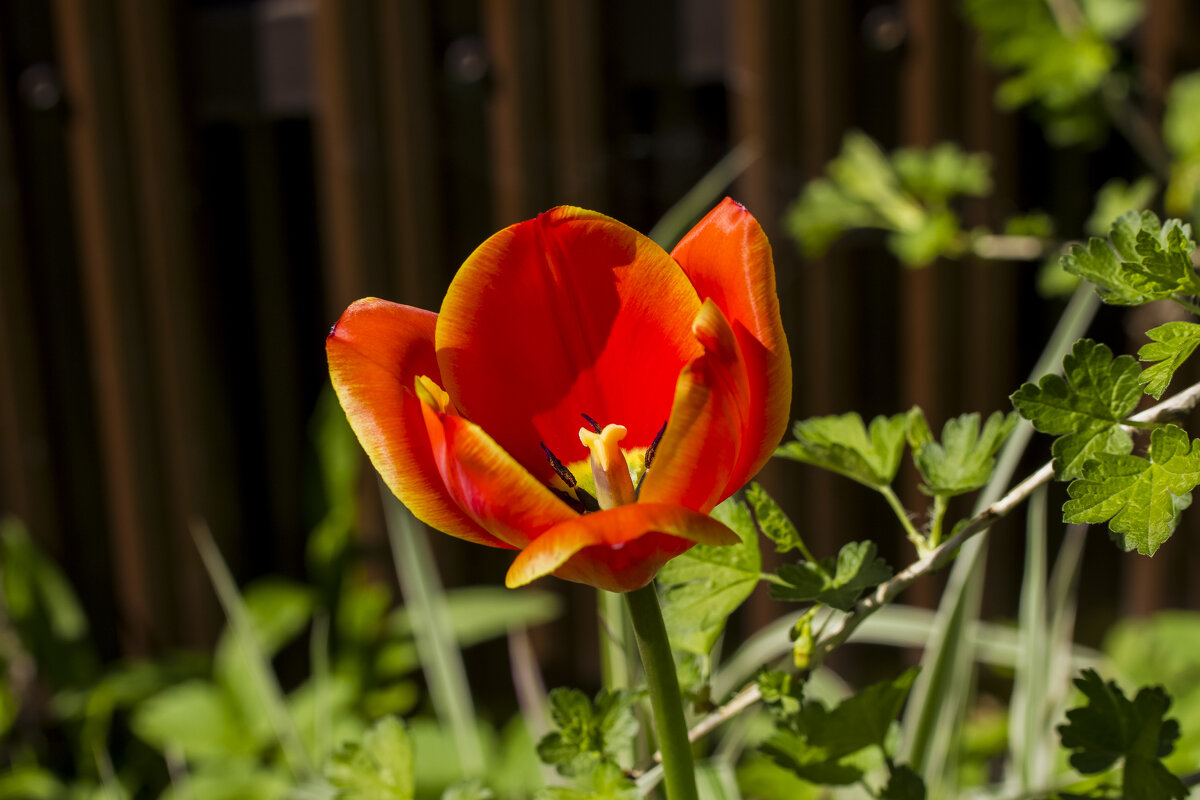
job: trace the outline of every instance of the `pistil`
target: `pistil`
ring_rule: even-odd
[[[608,424],[599,432],[585,428],[580,428],[579,435],[581,443],[588,448],[590,464],[595,484],[596,496],[602,510],[634,502],[636,498],[628,464],[618,443],[627,435],[627,429],[622,425]]]

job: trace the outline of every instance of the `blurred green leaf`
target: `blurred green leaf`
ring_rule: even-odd
[[[780,567],[778,577],[787,585],[771,584],[771,596],[780,600],[794,602],[818,602],[842,611],[849,611],[864,591],[890,578],[893,572],[885,560],[876,556],[876,544],[870,541],[848,543],[842,547],[836,561],[831,558],[822,559],[819,565],[807,561],[796,564],[787,564]]]
[[[1146,175],[1130,184],[1119,178],[1107,180],[1096,195],[1095,206],[1084,227],[1088,234],[1098,237],[1106,236],[1117,219],[1128,212],[1135,212],[1140,215],[1151,202],[1158,189],[1157,181],[1151,176]]]
[[[1101,454],[1126,454],[1132,449],[1132,441],[1120,424],[1135,408],[1142,394],[1138,379],[1141,371],[1133,357],[1123,356],[1115,359],[1107,346],[1083,338],[1075,344],[1071,354],[1063,359],[1064,376],[1047,374],[1037,384],[1025,383],[1010,397],[1016,410],[1040,432],[1058,436],[1052,448],[1056,479],[1065,480],[1081,475],[1086,462]]]
[[[593,703],[582,691],[572,688],[556,688],[549,693],[550,713],[556,729],[542,738],[537,747],[538,754],[544,762],[553,766],[564,776],[586,775],[602,763],[615,763],[615,754],[631,741],[637,732],[637,722],[632,709],[637,697],[633,692],[601,690]]]
[[[252,800],[280,800],[287,797],[292,784],[287,774],[256,766],[251,762],[222,760],[189,771],[186,780],[169,787],[159,796],[159,800]]]
[[[379,721],[363,735],[361,742],[346,743],[334,754],[326,769],[326,778],[339,790],[337,800],[411,800],[415,797],[413,747],[403,722],[396,717],[388,717]]]
[[[857,412],[838,416],[819,417],[797,422],[793,427],[795,441],[783,443],[776,451],[776,455],[807,463],[836,472],[876,490],[889,486],[898,470],[905,443],[907,414],[899,414],[889,418],[881,416],[872,419],[868,430]]]
[[[944,425],[940,442],[933,440],[923,414],[919,408],[914,408],[909,416],[910,445],[913,451],[914,462],[924,482],[921,489],[929,494],[949,497],[977,490],[986,484],[995,468],[995,454],[1011,434],[1018,421],[1017,415],[994,412],[980,428],[980,414],[972,413],[950,419]]]
[[[510,590],[492,586],[470,586],[447,591],[445,597],[454,637],[461,648],[506,635],[510,630],[535,627],[557,618],[561,613],[561,600],[552,592],[533,589]],[[408,610],[400,608],[392,616],[392,631],[399,635],[412,635],[412,626]]]
[[[316,575],[329,575],[349,546],[358,518],[357,484],[362,461],[362,451],[331,386],[327,383],[320,396],[309,428],[317,451],[325,502],[325,515],[311,533],[307,545],[307,562]]]
[[[1145,392],[1157,399],[1161,398],[1176,371],[1200,344],[1200,325],[1188,322],[1170,322],[1147,331],[1146,334],[1152,341],[1141,348],[1138,353],[1139,360],[1146,362],[1160,362],[1144,369],[1139,378]]]
[[[457,782],[446,789],[441,796],[441,800],[495,800],[495,794],[481,779],[474,778]]]
[[[131,727],[138,737],[162,752],[172,749],[182,752],[188,759],[198,761],[256,754],[260,748],[260,742],[251,735],[230,696],[219,687],[204,681],[193,680],[165,689],[139,704],[136,708],[130,722]]]
[[[0,773],[0,800],[59,800],[63,795],[64,787],[53,773],[36,765],[17,766],[4,773]]]
[[[1189,442],[1187,433],[1173,424],[1152,431],[1148,459],[1132,455],[1099,454],[1085,465],[1082,477],[1072,482],[1068,488],[1070,498],[1063,508],[1065,522],[1096,524],[1108,521],[1113,536],[1126,551],[1136,549],[1142,554],[1151,556],[1173,533],[1182,510],[1191,503],[1191,490],[1200,483],[1200,440]]]
[[[712,515],[736,532],[743,539],[740,545],[718,547],[698,545],[667,563],[658,573],[658,582],[662,590],[662,611],[673,648],[703,656],[708,656],[724,628],[726,620],[752,593],[760,578],[761,566],[757,529],[746,505],[730,498],[713,510]]]
[[[575,787],[548,787],[537,795],[538,800],[638,800],[639,796],[634,783],[628,779],[617,765],[607,762],[599,764],[576,782]]]
[[[880,800],[926,800],[926,788],[923,780],[919,774],[909,766],[901,764],[894,767],[891,771],[888,782],[879,794]]]
[[[1096,774],[1107,770],[1123,759],[1124,771],[1121,796],[1133,800],[1183,800],[1189,794],[1182,782],[1164,767],[1160,760],[1170,754],[1179,735],[1178,721],[1164,718],[1171,701],[1162,687],[1142,688],[1131,702],[1115,682],[1105,683],[1095,671],[1088,669],[1074,683],[1088,699],[1088,704],[1067,712],[1067,723],[1059,727],[1063,748],[1076,751],[1070,756],[1070,764],[1082,774]]]
[[[892,164],[904,189],[923,202],[935,205],[943,205],[953,196],[986,196],[992,190],[990,157],[986,154],[963,152],[955,143],[945,142],[926,149],[907,148],[896,151],[892,157]]]

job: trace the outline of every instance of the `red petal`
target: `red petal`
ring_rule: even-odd
[[[734,333],[718,306],[710,299],[705,301],[693,327],[696,337],[705,349],[703,355],[689,363],[679,376],[672,409],[665,433],[639,492],[640,501],[674,503],[706,512],[738,488],[730,488],[732,472],[736,467],[744,433],[754,410],[750,405],[746,369]]]
[[[440,412],[422,403],[422,409],[437,467],[453,499],[482,526],[499,539],[515,547],[523,547],[544,531],[561,523],[575,519],[578,515],[541,482],[535,478],[478,426],[456,415]]]
[[[348,420],[375,467],[391,490],[419,519],[437,529],[466,540],[497,547],[510,547],[486,532],[459,508],[450,496],[436,468],[419,402],[413,390],[414,377],[423,374],[435,379],[440,377],[433,347],[436,315],[427,311],[372,298],[357,301],[346,310],[327,338],[326,348],[332,382]]]
[[[508,571],[505,585],[514,588],[551,573],[560,578],[615,592],[627,592],[643,587],[651,581],[663,564],[696,544],[727,545],[740,543],[738,535],[717,520],[684,507],[668,504],[636,503],[578,517],[548,530],[520,552]]]
[[[681,368],[698,352],[689,327],[700,306],[693,288],[673,260],[649,239],[611,218],[578,208],[560,207],[497,233],[481,245],[465,262],[446,293],[437,329],[437,354],[448,392],[464,416],[479,424],[508,452],[545,481],[553,477],[539,444],[543,441],[564,463],[587,457],[577,435],[585,412],[603,424],[616,423],[629,429],[625,447],[648,446],[668,416],[674,383]]]
[[[792,365],[780,315],[771,250],[765,234],[753,216],[741,205],[727,197],[685,236],[671,253],[690,279],[701,299],[712,298],[726,315],[736,335],[747,369],[751,408],[755,411],[743,432],[743,444],[725,494],[733,493],[762,468],[784,435],[789,419],[792,388]]]

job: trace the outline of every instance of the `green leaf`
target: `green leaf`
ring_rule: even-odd
[[[911,267],[927,266],[941,256],[955,256],[960,254],[961,248],[958,243],[959,225],[958,218],[950,211],[945,208],[928,213],[917,227],[893,232],[886,239],[887,246],[900,261]]]
[[[662,589],[662,613],[674,648],[702,656],[708,656],[724,628],[726,620],[752,593],[761,576],[761,559],[756,528],[747,506],[730,498],[713,510],[712,515],[739,534],[742,540],[740,545],[717,547],[698,545],[667,563],[658,573],[658,581]]]
[[[292,785],[287,774],[259,767],[251,761],[236,761],[223,759],[206,765],[201,769],[190,769],[186,780],[170,787],[159,796],[158,800],[244,800],[249,797],[258,800],[281,800],[286,797]]]
[[[1076,244],[1062,260],[1062,266],[1068,272],[1079,275],[1095,284],[1102,300],[1107,303],[1121,305],[1138,305],[1154,300],[1167,298],[1177,292],[1194,293],[1200,290],[1200,279],[1191,266],[1191,254],[1195,248],[1189,225],[1173,219],[1163,223],[1151,212],[1129,211],[1115,220],[1109,235],[1111,246],[1101,239],[1091,238],[1086,248]]]
[[[1192,266],[1192,254],[1197,245],[1191,239],[1191,226],[1173,218],[1162,224],[1152,212],[1147,211],[1142,214],[1142,228],[1136,235],[1135,250],[1141,262],[1127,262],[1122,265],[1131,270],[1142,279],[1145,287],[1157,297],[1166,297],[1175,292],[1190,294],[1200,293],[1200,278]]]
[[[9,767],[0,777],[0,800],[60,800],[64,795],[64,788],[54,774],[35,765]]]
[[[786,443],[776,450],[776,455],[811,464],[838,473],[877,490],[889,486],[898,470],[905,443],[907,414],[898,414],[890,418],[879,416],[871,421],[869,428],[865,427],[862,419],[856,412],[844,415],[814,418],[795,423],[793,430],[795,441]]]
[[[918,773],[909,766],[901,764],[892,768],[888,782],[879,795],[880,800],[926,800],[926,789],[924,781]]]
[[[495,800],[495,793],[478,778],[473,778],[457,782],[449,787],[442,793],[441,800]]]
[[[533,589],[510,590],[499,587],[473,586],[446,591],[445,598],[455,639],[462,648],[507,635],[510,630],[535,627],[557,618],[563,612],[559,596],[551,592]],[[407,609],[399,609],[392,619],[393,631],[402,635],[412,635],[411,620]]]
[[[806,780],[835,785],[844,785],[861,780],[862,772],[857,766],[845,763],[843,759],[865,748],[875,746],[883,748],[890,728],[900,711],[919,670],[913,668],[891,681],[884,681],[867,687],[829,711],[818,701],[803,701],[798,712],[784,719],[780,730],[766,742],[763,749],[780,764]]]
[[[1092,29],[1109,40],[1115,40],[1125,35],[1140,21],[1145,11],[1143,0],[1080,0],[1080,9]]]
[[[1093,236],[1103,237],[1108,233],[1117,219],[1127,212],[1135,212],[1139,214],[1149,205],[1158,189],[1157,181],[1151,176],[1147,175],[1130,184],[1119,178],[1109,179],[1097,193],[1094,209],[1085,224],[1085,230]]]
[[[1191,503],[1191,490],[1200,483],[1200,448],[1195,440],[1189,443],[1187,434],[1175,424],[1153,430],[1147,459],[1132,455],[1101,454],[1085,466],[1082,476],[1067,488],[1071,498],[1063,507],[1065,522],[1094,524],[1108,521],[1110,530],[1125,550],[1136,550],[1145,555],[1153,555],[1160,545],[1168,539],[1177,525],[1180,512]]]
[[[639,796],[635,785],[616,764],[605,762],[597,765],[588,773],[580,778],[574,787],[550,787],[545,789],[536,796],[538,800],[638,800]]]
[[[1200,344],[1200,325],[1188,322],[1170,322],[1147,331],[1147,335],[1152,341],[1141,348],[1138,353],[1139,360],[1146,362],[1161,362],[1144,369],[1139,378],[1145,392],[1158,400],[1167,388],[1175,372]]]
[[[759,530],[774,543],[777,552],[782,553],[803,548],[803,541],[793,523],[763,488],[756,483],[750,483],[745,490],[745,500],[753,514],[752,523],[756,522]]]
[[[926,203],[942,205],[955,195],[986,196],[992,190],[990,156],[980,153],[967,154],[954,143],[945,142],[926,149],[907,148],[896,151],[892,157],[892,162],[903,188],[911,194]]]
[[[1015,428],[1018,418],[1016,414],[1007,415],[995,411],[980,430],[980,417],[978,413],[967,414],[948,420],[943,429],[940,443],[933,441],[921,410],[914,407],[909,416],[911,444],[914,454],[914,462],[924,481],[923,490],[930,494],[949,497],[973,491],[985,485],[990,478],[995,466],[995,454]],[[914,424],[917,435],[913,438]]]
[[[771,595],[780,600],[796,602],[818,602],[842,611],[849,611],[864,591],[890,578],[892,574],[891,568],[882,558],[878,558],[876,544],[870,541],[848,543],[842,547],[835,563],[833,559],[827,558],[816,564],[809,562],[785,565],[780,568],[778,577],[788,585],[771,585]]]
[[[346,743],[334,754],[326,768],[326,778],[338,789],[337,800],[412,800],[414,793],[413,772],[414,768],[412,744],[403,722],[395,717],[387,717],[377,722],[363,737],[361,742]]]
[[[1192,72],[1175,77],[1169,89],[1163,118],[1163,138],[1171,153],[1178,158],[1200,155],[1200,72]]]
[[[1172,701],[1161,687],[1141,688],[1131,702],[1114,682],[1105,683],[1094,670],[1088,669],[1074,683],[1087,699],[1087,705],[1067,711],[1067,723],[1058,727],[1063,747],[1075,751],[1070,757],[1070,764],[1083,775],[1104,772],[1124,758],[1122,797],[1140,800],[1182,800],[1189,794],[1181,781],[1163,766],[1160,760],[1170,754],[1179,735],[1179,725],[1175,719],[1163,719]]]
[[[557,730],[546,735],[538,744],[538,754],[545,763],[552,765],[564,776],[585,775],[604,762],[615,762],[614,754],[631,741],[637,732],[637,722],[632,710],[637,695],[632,692],[601,690],[593,703],[581,690],[570,688],[556,688],[549,693],[551,716]]]
[[[1124,356],[1114,359],[1108,346],[1085,339],[1077,342],[1072,351],[1063,361],[1064,375],[1045,375],[1038,384],[1026,383],[1011,396],[1014,408],[1040,432],[1059,436],[1052,447],[1056,479],[1065,480],[1080,476],[1085,462],[1101,454],[1126,454],[1132,449],[1132,440],[1121,427],[1122,420],[1134,410],[1142,394],[1138,381],[1140,370],[1133,357]]]
[[[255,754],[261,746],[247,728],[230,696],[219,687],[211,683],[193,680],[166,689],[136,706],[130,725],[137,736],[162,752],[172,748],[181,752],[190,760],[216,759]]]

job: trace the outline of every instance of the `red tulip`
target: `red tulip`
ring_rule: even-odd
[[[792,367],[780,319],[770,247],[759,225],[743,207],[727,198],[690,231],[670,255],[646,237],[611,218],[575,207],[559,207],[494,234],[467,259],[448,289],[439,314],[369,297],[351,305],[328,335],[327,350],[333,384],[357,436],[389,487],[419,519],[449,534],[481,544],[519,550],[506,582],[515,587],[547,574],[623,593],[646,585],[664,563],[696,544],[736,544],[736,534],[706,514],[760,470],[783,435],[789,414]]]

